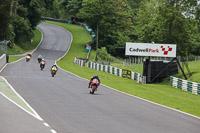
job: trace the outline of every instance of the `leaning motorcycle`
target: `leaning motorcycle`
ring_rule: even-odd
[[[52,77],[54,77],[55,73],[56,75],[57,69],[56,68],[52,68],[51,71]]]
[[[45,66],[45,62],[41,62],[40,65],[41,70],[43,70]]]
[[[97,87],[99,86],[99,81],[97,79],[93,79],[90,85],[90,94],[94,94],[95,91],[97,91]]]
[[[26,62],[27,62],[32,58],[30,56],[26,56]]]

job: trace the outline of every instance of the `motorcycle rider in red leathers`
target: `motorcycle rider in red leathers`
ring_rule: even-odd
[[[88,88],[92,87],[90,85],[93,79],[97,79],[99,82],[99,86],[100,84],[100,80],[98,76],[99,75],[94,75],[90,80]]]

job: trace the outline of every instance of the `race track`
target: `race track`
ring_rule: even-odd
[[[120,93],[101,85],[95,95],[89,94],[88,85],[88,80],[83,79],[60,69],[55,77],[51,77],[50,68],[57,59],[64,55],[70,46],[71,36],[67,31],[60,27],[42,23],[38,26],[42,31],[44,36],[41,44],[33,54],[33,58],[28,63],[24,60],[11,64],[7,65],[5,69],[0,73],[16,90],[36,111],[57,133],[170,133],[199,133],[200,119],[166,108]],[[37,62],[37,57],[40,53],[45,59],[47,63],[45,70],[41,71]]]

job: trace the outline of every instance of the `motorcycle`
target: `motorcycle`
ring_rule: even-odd
[[[32,56],[27,55],[26,58],[26,62],[30,61],[31,57]]]
[[[54,77],[55,73],[56,75],[57,69],[53,67],[51,70],[52,77]]]
[[[94,94],[95,91],[97,91],[97,87],[99,86],[99,81],[97,79],[93,79],[91,83],[90,84],[90,94]]]
[[[40,65],[41,70],[43,70],[45,66],[45,62],[41,62]]]

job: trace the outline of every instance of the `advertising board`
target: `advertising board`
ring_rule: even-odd
[[[122,69],[122,77],[125,78],[131,79],[131,71],[130,70]]]
[[[127,42],[126,45],[125,51],[125,55],[140,56],[151,56],[168,57],[176,57],[176,45],[174,44],[160,44],[144,43],[133,43]]]

